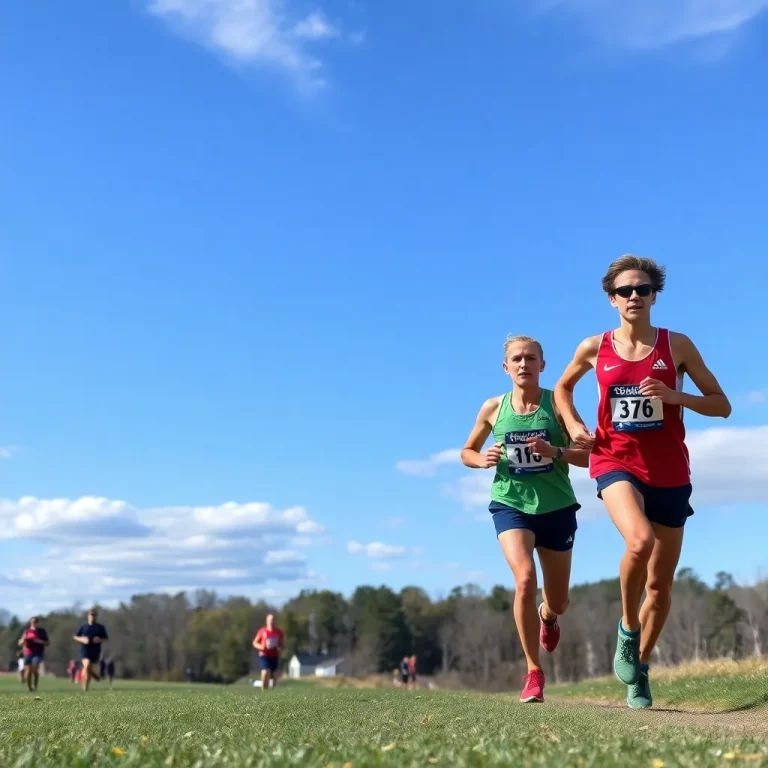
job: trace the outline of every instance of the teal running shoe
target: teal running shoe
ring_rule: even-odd
[[[653,701],[649,681],[649,674],[648,665],[641,663],[638,681],[634,684],[627,687],[627,703],[630,708],[637,709],[648,708],[652,707]]]
[[[620,619],[618,631],[618,640],[614,660],[614,671],[619,680],[626,685],[633,685],[638,682],[640,670],[639,653],[640,631],[631,634],[624,630]]]

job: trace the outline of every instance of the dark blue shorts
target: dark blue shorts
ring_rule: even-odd
[[[43,662],[44,658],[42,654],[37,655],[33,655],[25,654],[23,658],[24,662],[24,666],[37,665]]]
[[[688,517],[695,513],[689,502],[692,490],[691,483],[683,486],[663,488],[648,486],[633,475],[624,471],[611,471],[600,475],[596,478],[598,497],[602,499],[602,491],[614,483],[621,481],[626,481],[632,484],[640,493],[644,500],[645,514],[649,521],[669,528],[679,528],[684,526]]]
[[[535,546],[558,551],[570,551],[573,547],[577,527],[576,512],[581,508],[578,503],[562,509],[542,514],[533,514],[525,513],[495,501],[489,505],[489,510],[492,514],[497,536],[504,531],[519,529],[530,530],[535,536]]]
[[[92,664],[99,662],[101,655],[101,648],[99,645],[93,646],[81,646],[80,655],[80,660],[88,659]]]
[[[278,670],[279,657],[272,657],[260,655],[259,660],[260,669],[263,671],[269,671],[274,672]]]

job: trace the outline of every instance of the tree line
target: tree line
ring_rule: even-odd
[[[136,595],[115,609],[100,608],[100,621],[106,625],[110,637],[104,655],[115,659],[119,677],[180,681],[188,677],[209,682],[232,682],[248,675],[254,666],[252,639],[270,611],[275,613],[287,639],[283,664],[296,652],[322,653],[345,658],[351,675],[391,672],[405,655],[416,654],[420,675],[438,675],[443,682],[500,690],[515,684],[526,670],[512,615],[514,592],[500,585],[486,592],[471,584],[453,589],[445,598],[433,600],[418,586],[395,592],[387,587],[359,586],[350,598],[328,590],[305,590],[279,609],[262,601],[254,603],[243,597],[219,598],[214,592]],[[672,611],[655,653],[657,663],[671,664],[711,658],[760,656],[768,651],[768,580],[740,587],[728,573],[719,573],[712,588],[689,569],[681,569],[676,576]],[[572,587],[570,608],[561,621],[563,633],[558,651],[542,658],[551,682],[570,681],[611,673],[617,625],[621,610],[619,582],[615,579]],[[72,633],[82,623],[85,611],[77,607],[48,614],[41,622],[52,640],[45,657],[48,671],[64,676],[68,660],[78,658]],[[5,612],[4,626],[0,627],[0,653],[4,651],[11,667],[18,652],[17,642],[24,625],[20,619]]]

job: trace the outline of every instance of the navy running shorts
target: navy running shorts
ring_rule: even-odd
[[[42,663],[45,657],[41,654],[35,654],[31,655],[26,653],[23,658],[24,662],[24,666],[38,665]]]
[[[691,483],[682,486],[663,488],[649,486],[630,473],[618,470],[605,473],[596,477],[597,489],[597,496],[602,499],[602,491],[614,483],[621,481],[627,481],[640,492],[644,500],[645,514],[649,521],[670,528],[679,528],[685,525],[687,518],[693,515],[694,511],[690,504],[690,498],[692,491]]]
[[[260,669],[263,671],[267,671],[276,672],[278,668],[279,657],[273,656],[269,656],[259,655],[259,661]]]
[[[495,525],[497,536],[505,531],[519,529],[529,530],[534,534],[536,547],[565,552],[572,549],[577,529],[576,513],[581,505],[577,503],[565,508],[547,513],[539,514],[525,513],[495,501],[492,501],[489,507]]]

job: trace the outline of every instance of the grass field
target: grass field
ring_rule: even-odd
[[[0,678],[0,764],[5,768],[28,766],[215,766],[403,766],[407,765],[480,766],[665,766],[768,765],[768,710],[757,707],[730,715],[750,726],[740,733],[723,731],[708,721],[681,724],[671,712],[631,712],[623,708],[582,703],[601,691],[620,690],[618,683],[602,682],[549,690],[548,702],[542,705],[520,705],[514,692],[506,695],[430,691],[335,689],[303,684],[287,684],[268,694],[246,686],[217,687],[118,682],[111,692],[99,684],[86,696],[63,681],[44,680],[37,696],[24,691],[16,677]],[[719,700],[727,710],[744,705],[741,689],[735,682]],[[671,674],[668,682],[657,686],[666,698],[686,695]],[[690,688],[692,699],[701,699],[711,669],[698,670],[698,685]],[[766,683],[761,671],[749,670],[741,679],[755,690]],[[721,677],[734,677],[738,669],[722,672]]]

